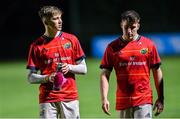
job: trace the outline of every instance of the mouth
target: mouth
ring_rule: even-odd
[[[59,26],[58,27],[58,28],[62,28],[62,25],[61,25]]]

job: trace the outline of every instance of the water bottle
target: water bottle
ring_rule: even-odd
[[[66,79],[61,71],[62,67],[62,63],[58,63],[57,66],[56,77],[55,75],[54,82],[54,90],[60,90],[62,86],[66,81],[68,79]]]

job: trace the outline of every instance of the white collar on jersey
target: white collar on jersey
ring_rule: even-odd
[[[137,33],[133,40],[134,41],[135,41],[139,39],[139,35]]]
[[[61,36],[62,32],[61,31],[57,31],[56,35],[54,35],[56,36],[54,37]]]

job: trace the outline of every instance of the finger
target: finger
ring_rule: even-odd
[[[64,66],[61,70],[61,71],[64,75],[67,71],[65,67]]]
[[[63,63],[62,66],[62,67],[66,67],[67,65],[67,63]]]
[[[67,64],[64,64],[61,70],[63,74],[65,74],[69,72],[69,68]]]
[[[105,112],[107,115],[111,115],[111,113],[107,111]]]
[[[107,115],[111,115],[111,113],[109,111],[109,106],[110,105],[106,104],[104,105],[103,106],[103,110]]]
[[[66,68],[65,68],[61,70],[63,71],[61,72],[64,74],[66,74],[70,71]]]
[[[154,111],[156,109],[156,105],[154,105],[153,110]]]
[[[162,110],[157,108],[157,110],[155,114],[155,116],[158,116],[162,111]]]
[[[67,74],[68,72],[68,70],[65,70],[63,73],[63,74]]]
[[[157,116],[161,113],[157,112],[156,111],[155,116]]]
[[[54,76],[58,73],[55,72],[51,74],[53,75],[51,76]]]
[[[103,108],[103,110],[107,115],[111,115],[111,114],[107,109]]]
[[[159,113],[161,113],[163,110],[163,108],[158,108],[157,111]]]
[[[157,106],[157,112],[156,110],[155,116],[158,116],[163,110],[163,108],[158,108]]]

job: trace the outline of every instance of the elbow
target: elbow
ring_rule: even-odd
[[[28,80],[27,80],[29,84],[33,84],[33,83],[28,77]]]
[[[29,84],[33,84],[32,79],[31,81],[28,77],[28,82]]]
[[[84,70],[85,71],[81,73],[84,75],[87,74],[87,67],[85,67]]]
[[[82,71],[82,75],[83,75],[87,74],[87,70],[86,69],[83,73]]]
[[[34,83],[31,77],[29,76],[28,75],[28,80],[27,80],[29,84],[34,84]]]
[[[83,75],[87,74],[87,69],[85,69],[85,70],[79,73],[79,74]]]
[[[88,74],[87,73],[87,67],[84,67],[82,71],[80,72],[78,73],[82,75]]]

